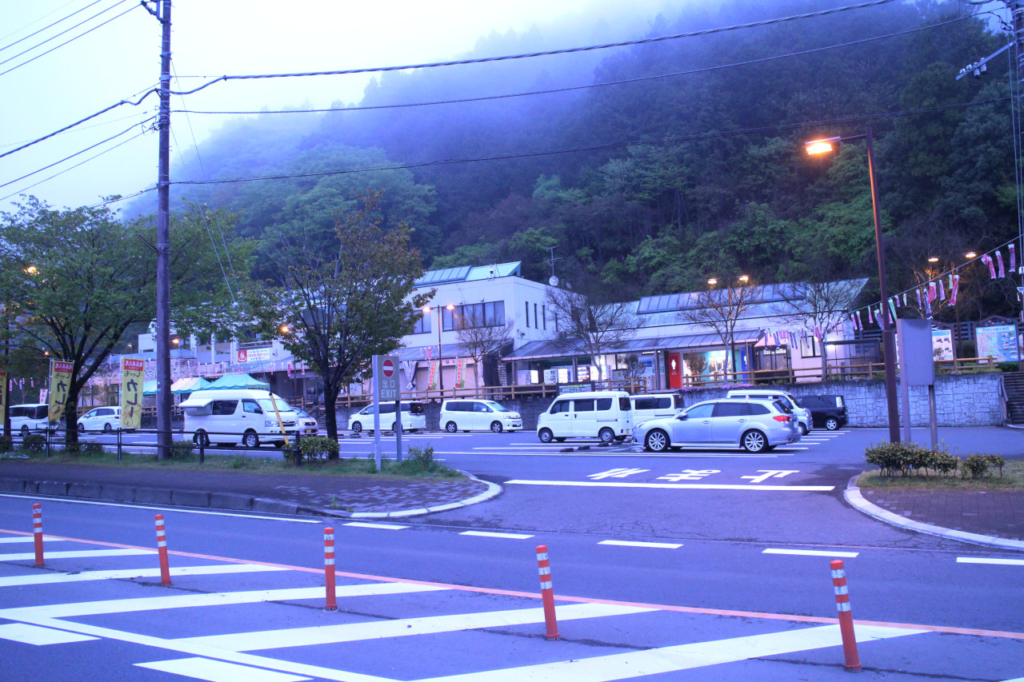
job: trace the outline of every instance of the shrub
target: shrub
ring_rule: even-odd
[[[893,476],[898,471],[905,473],[904,464],[905,460],[904,455],[904,446],[900,443],[889,443],[888,442],[872,446],[867,449],[865,454],[865,458],[868,463],[878,466],[883,476]]]
[[[194,443],[190,440],[185,439],[173,441],[170,447],[170,457],[175,458],[185,458],[193,452]]]
[[[1003,372],[1017,372],[1019,369],[1019,363],[1015,362],[998,362],[997,365],[998,369]]]
[[[868,448],[864,456],[868,463],[878,466],[883,476],[894,476],[897,471],[904,475],[912,474],[923,469],[926,476],[929,469],[944,475],[957,470],[960,464],[960,459],[943,450],[928,450],[916,444],[892,443],[882,443]]]
[[[13,438],[9,435],[2,435],[0,438],[0,453],[4,453],[9,452],[13,449]]]
[[[23,439],[22,443],[24,447],[31,451],[41,451],[44,449],[46,442],[46,436],[42,434],[28,434]]]
[[[340,450],[338,442],[332,439],[325,437],[316,436],[312,437],[301,438],[298,442],[298,450],[300,458],[324,460],[338,457]]]
[[[998,455],[986,455],[985,458],[989,466],[998,468],[1000,477],[1004,476],[1003,475],[1003,468],[1006,464],[1006,460],[1002,457]]]
[[[943,451],[938,451],[933,453],[931,468],[944,476],[956,471],[958,468],[961,460],[957,457]]]
[[[975,479],[983,478],[987,472],[989,467],[989,462],[987,456],[977,455],[971,455],[962,462],[961,467],[962,477],[966,479],[970,474],[970,478]]]

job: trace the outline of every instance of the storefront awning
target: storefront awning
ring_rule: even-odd
[[[438,347],[435,343],[434,345],[400,348],[388,354],[403,362],[435,360],[438,358]],[[467,354],[460,344],[445,344],[441,346],[441,358],[446,359],[461,357],[466,358]]]
[[[689,350],[699,348],[721,347],[725,345],[718,334],[698,334],[693,335],[631,339],[609,349],[605,352],[617,354],[651,352],[658,350]],[[505,361],[553,359],[587,355],[582,343],[562,340],[530,342],[501,359]],[[755,342],[761,337],[761,330],[737,330],[734,334],[734,343],[738,345]]]

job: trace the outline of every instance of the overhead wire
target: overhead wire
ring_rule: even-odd
[[[789,16],[702,30],[618,42],[517,54],[395,66],[387,66],[337,70],[268,74],[232,75],[220,76],[192,90],[171,93],[178,95],[186,95],[198,92],[216,83],[227,81],[322,76],[335,76],[435,68],[516,60],[548,56],[578,53],[622,47],[643,45],[777,24],[804,19],[826,16],[843,12],[888,4],[897,0],[870,0],[869,2]]]
[[[148,112],[137,112],[128,116],[126,116],[117,118],[87,126],[83,126],[77,129],[75,132],[79,132],[105,126],[131,119],[139,119],[143,116],[147,116]],[[4,144],[0,144],[0,149],[17,146],[27,141],[27,140],[17,142]]]
[[[53,15],[59,12],[78,1],[79,0],[70,0],[70,1],[60,6],[32,21],[0,37],[0,40],[5,40],[23,31]]]
[[[0,52],[8,49],[57,25],[95,5],[104,0],[94,0],[94,1],[70,14],[66,15],[60,19],[21,38],[7,45],[0,47]],[[73,4],[74,0],[67,4]]]

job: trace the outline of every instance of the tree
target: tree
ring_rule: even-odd
[[[325,250],[322,241],[300,232],[282,236],[272,253],[276,253],[276,280],[269,280],[269,286],[253,295],[270,302],[274,313],[265,317],[259,331],[268,335],[281,337],[285,348],[297,358],[316,368],[323,382],[328,438],[337,438],[337,419],[334,406],[343,384],[356,378],[368,368],[373,355],[384,355],[398,348],[400,339],[411,332],[430,294],[413,294],[414,281],[424,273],[419,251],[410,247],[410,228],[403,222],[386,232],[380,227],[381,219],[375,212],[382,192],[370,192],[363,200],[363,207],[336,224],[337,247]]]
[[[829,281],[815,280],[798,282],[785,286],[782,306],[788,323],[800,325],[819,341],[821,353],[821,381],[827,381],[827,338],[828,330],[845,319],[867,281],[865,278],[857,280],[837,280]]]
[[[563,347],[574,351],[580,348],[596,362],[598,357],[610,350],[614,350],[635,335],[638,323],[628,303],[603,303],[597,294],[586,291],[576,291],[566,288],[548,289],[547,302],[556,318],[556,324]]]
[[[744,281],[735,286],[728,284],[720,289],[712,287],[696,293],[688,307],[682,311],[681,315],[686,322],[712,328],[729,350],[724,373],[734,372],[734,346],[735,330],[739,321],[748,311],[750,307],[761,300],[760,292],[756,287],[748,286]]]
[[[148,322],[155,317],[156,253],[148,246],[155,241],[155,226],[150,218],[121,223],[108,207],[53,210],[31,196],[13,213],[0,213],[4,239],[3,289],[14,294],[18,315],[13,323],[25,343],[49,353],[49,357],[73,363],[64,416],[67,443],[77,443],[77,406],[79,395],[133,323]],[[190,206],[188,211],[172,218],[170,267],[172,318],[202,318],[202,310],[226,297],[227,284],[210,249],[208,235],[196,207]],[[237,271],[248,272],[249,243],[228,243]],[[230,216],[222,216],[221,225],[230,233]]]
[[[456,328],[458,341],[463,353],[474,359],[477,387],[483,386],[485,382],[483,367],[484,359],[493,354],[500,353],[503,348],[512,342],[513,320],[509,320],[503,324],[497,323],[478,310],[484,306],[474,305],[462,305],[462,313],[456,317]]]

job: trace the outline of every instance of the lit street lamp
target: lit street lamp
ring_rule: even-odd
[[[888,422],[890,442],[899,443],[899,415],[897,405],[894,331],[889,322],[888,298],[884,254],[881,231],[879,202],[874,162],[872,129],[868,127],[865,134],[845,137],[836,137],[812,141],[805,143],[808,155],[814,155],[832,152],[844,142],[865,138],[873,214],[879,274],[880,293],[882,305],[882,314],[883,346]]]
[[[443,397],[443,374],[442,351],[442,343],[441,339],[442,327],[442,316],[441,307],[437,306],[438,316],[438,374],[439,390]],[[422,310],[427,316],[432,310],[430,306],[424,306]],[[455,307],[452,303],[444,307],[449,311],[454,311]]]

